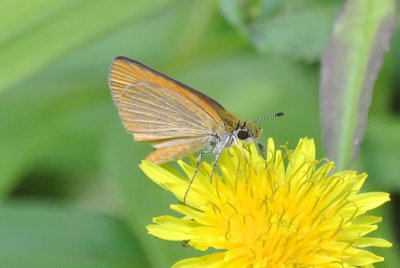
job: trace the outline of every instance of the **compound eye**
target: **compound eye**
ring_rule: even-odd
[[[237,136],[240,140],[244,140],[248,138],[250,136],[248,131],[243,130],[239,130],[237,134]]]

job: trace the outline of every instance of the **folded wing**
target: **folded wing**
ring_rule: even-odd
[[[134,134],[135,140],[140,141],[151,141],[189,137],[209,136],[215,133],[220,127],[210,115],[190,100],[171,90],[143,82],[128,86],[122,93],[116,104],[119,110],[119,113],[126,128]]]
[[[118,57],[113,60],[110,73],[109,81],[114,101],[119,111],[120,116],[126,129],[132,133],[136,141],[148,141],[155,149],[146,159],[158,164],[178,159],[196,151],[204,146],[213,134],[226,131],[224,122],[214,108],[217,104],[213,104],[212,100],[198,92],[136,61],[123,57]]]

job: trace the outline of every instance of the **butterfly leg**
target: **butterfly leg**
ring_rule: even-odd
[[[212,150],[208,151],[206,151],[200,152],[199,157],[198,155],[196,166],[192,177],[189,183],[188,187],[185,192],[183,199],[183,203],[185,204],[186,198],[190,188],[191,188],[191,186],[194,181],[196,175],[198,171],[202,156],[207,154],[211,154],[212,152]]]
[[[234,141],[236,145],[239,149],[243,155],[244,158],[246,162],[248,162],[247,158],[243,150],[239,144],[235,135],[232,135]]]
[[[212,183],[212,180],[213,174],[215,170],[216,166],[218,162],[218,160],[223,150],[226,148],[227,144],[231,144],[231,141],[232,137],[234,138],[233,134],[232,136],[227,137],[223,144],[218,151],[217,151],[215,160],[212,166],[212,169],[210,177],[210,183]]]

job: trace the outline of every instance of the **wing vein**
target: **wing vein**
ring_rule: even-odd
[[[195,122],[187,120],[179,120],[179,118],[173,117],[168,116],[167,113],[162,113],[158,111],[156,113],[155,110],[149,109],[149,108],[137,105],[134,106],[128,103],[129,107],[123,106],[121,108],[122,111],[127,112],[131,115],[135,114],[136,115],[142,115],[147,116],[153,118],[158,121],[169,121],[174,122],[178,121],[183,122],[194,127],[204,126],[202,125],[196,124]],[[140,108],[140,111],[139,109],[137,110],[136,108]],[[144,113],[145,110],[148,113]],[[204,129],[209,129],[207,128],[201,128]],[[133,108],[134,109],[129,109],[129,108]]]
[[[197,116],[191,111],[182,105],[182,104],[175,100],[173,100],[174,104],[174,105],[169,104],[169,103],[162,99],[157,96],[158,95],[152,94],[151,95],[149,94],[151,93],[142,91],[145,94],[149,95],[154,98],[158,100],[164,104],[169,105],[167,106],[171,108],[171,111],[175,111],[177,113],[189,118],[198,123],[201,122],[200,118]],[[180,110],[179,110],[175,107],[179,107],[182,109]],[[182,110],[185,110],[186,112],[187,113],[183,113]],[[139,99],[142,101],[143,101],[143,99]],[[171,98],[168,99],[171,101]],[[165,88],[161,88],[164,89],[165,91]]]
[[[210,129],[210,127],[204,124],[202,124],[202,120],[194,114],[194,113],[183,106],[176,101],[175,100],[175,105],[181,107],[181,109],[186,111],[186,113],[180,110],[175,109],[173,106],[166,102],[162,103],[168,105],[168,107],[153,102],[145,101],[147,100],[140,97],[144,97],[143,96],[136,94],[132,92],[129,92],[129,97],[127,94],[126,97],[148,105],[159,109],[158,110],[162,110],[166,111],[160,115],[165,116],[166,113],[169,112],[175,113],[190,119],[191,120],[184,120],[191,123],[189,124],[195,127],[197,127],[201,126],[205,129],[211,130]],[[146,109],[146,107],[138,105],[137,103],[134,103],[126,101],[121,100],[120,102],[130,106],[134,107],[133,105],[137,106],[143,109]],[[153,94],[151,94],[150,97],[153,97],[160,101],[162,101],[162,99],[160,99]],[[152,109],[149,111],[153,112],[156,111],[157,109]],[[171,119],[176,120],[177,116]],[[142,91],[143,93],[148,94],[148,93]]]

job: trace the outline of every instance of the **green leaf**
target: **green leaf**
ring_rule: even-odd
[[[104,267],[111,268],[146,267],[150,266],[146,255],[135,237],[130,233],[128,228],[118,220],[108,216],[86,213],[58,206],[51,205],[44,203],[34,205],[32,201],[28,203],[9,203],[0,207],[0,250],[0,262],[3,267],[30,267],[51,268],[55,267],[76,268]]]
[[[333,19],[339,7],[338,1],[326,1],[320,2],[306,0],[298,1],[264,0],[266,1],[220,0],[220,6],[221,12],[231,25],[235,27],[248,38],[258,51],[264,54],[275,54],[309,62],[312,61],[317,61],[322,51],[326,44]]]
[[[127,22],[132,18],[137,19],[156,10],[172,1],[121,0],[111,1],[106,0],[56,1],[45,0],[37,1],[21,1],[10,1],[1,9],[2,21],[2,36],[0,43],[0,92],[21,80],[35,73],[39,70],[83,45],[103,36],[115,27]]]
[[[327,47],[324,52],[322,59],[320,93],[320,112],[323,130],[323,139],[326,155],[329,159],[334,160],[339,170],[347,168],[357,155],[363,138],[373,87],[382,62],[384,52],[389,49],[390,41],[395,23],[395,10],[396,4],[395,0],[374,1],[348,0],[339,14]]]

